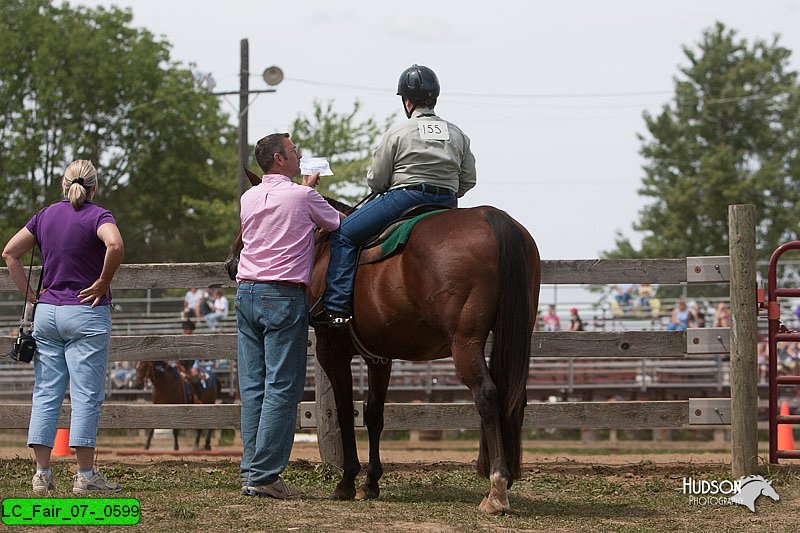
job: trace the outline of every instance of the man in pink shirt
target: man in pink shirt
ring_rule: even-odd
[[[235,302],[238,336],[238,366],[241,403],[243,452],[240,473],[243,495],[283,499],[299,497],[301,493],[286,485],[280,475],[287,465],[293,443],[297,404],[301,400],[305,379],[308,332],[308,313],[305,294],[313,264],[313,231],[316,226],[332,232],[339,227],[340,216],[314,188],[319,183],[319,174],[303,177],[301,186],[290,179],[300,173],[300,154],[287,133],[270,135],[259,140],[255,149],[256,160],[265,173],[260,184],[245,192],[241,198],[241,222],[243,233],[243,245],[238,270],[238,286]]]

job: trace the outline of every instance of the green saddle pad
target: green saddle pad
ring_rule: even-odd
[[[386,257],[400,249],[407,241],[415,225],[421,220],[429,216],[446,210],[445,209],[426,212],[403,222],[396,228],[392,232],[381,244],[381,256]]]

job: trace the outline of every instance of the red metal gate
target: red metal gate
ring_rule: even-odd
[[[777,342],[785,342],[800,341],[800,332],[789,330],[780,320],[780,305],[778,301],[778,297],[800,297],[800,288],[777,288],[777,262],[785,252],[792,250],[800,250],[800,241],[791,241],[780,246],[773,252],[770,262],[768,276],[768,296],[767,304],[769,332],[768,338],[769,354],[769,463],[777,463],[780,458],[800,459],[800,450],[778,450],[778,424],[800,424],[800,415],[778,415],[778,386],[794,385],[800,385],[800,376],[778,376],[777,361],[778,357]]]

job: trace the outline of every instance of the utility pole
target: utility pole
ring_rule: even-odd
[[[237,144],[238,150],[238,184],[239,198],[249,188],[250,184],[242,166],[247,163],[249,158],[248,141],[248,118],[249,76],[249,44],[247,39],[240,40],[240,80],[239,103],[239,115],[238,140]]]
[[[249,44],[247,38],[240,40],[240,87],[238,91],[211,92],[215,96],[234,95],[239,95],[238,129],[237,140],[238,164],[237,170],[238,182],[238,199],[251,186],[243,167],[249,160],[248,129],[249,94],[272,93],[277,89],[249,90]],[[278,85],[283,79],[283,74],[280,68],[272,66],[264,70],[263,77],[266,83],[271,86]]]

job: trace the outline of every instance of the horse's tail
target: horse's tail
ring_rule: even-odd
[[[511,480],[519,478],[521,467],[521,430],[527,399],[526,388],[529,368],[532,322],[529,299],[531,275],[528,271],[528,243],[522,230],[508,214],[495,208],[485,211],[485,218],[494,232],[497,244],[499,285],[498,289],[498,304],[493,331],[494,339],[489,366],[490,375],[497,389],[500,412],[500,429]],[[488,477],[491,467],[487,444],[482,434],[477,472]]]

